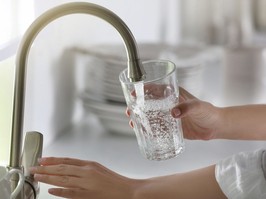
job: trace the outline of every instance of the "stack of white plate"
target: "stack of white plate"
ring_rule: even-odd
[[[83,105],[86,111],[91,112],[97,115],[97,116],[101,122],[102,125],[109,131],[113,133],[117,133],[125,135],[134,135],[134,131],[130,128],[129,124],[129,120],[126,116],[125,114],[126,106],[124,103],[115,103],[117,102],[103,100],[100,96],[95,95],[95,93],[88,91],[87,91],[83,93],[82,97],[83,101]]]
[[[125,116],[126,105],[119,79],[119,73],[127,67],[127,63],[125,47],[121,45],[100,45],[88,50],[75,49],[87,58],[86,65],[86,77],[85,88],[82,94],[82,99],[85,110],[93,113],[97,115],[105,128],[110,131],[116,133],[128,135],[134,135],[133,130],[128,126],[129,119]],[[144,61],[158,59],[166,59],[175,63],[177,67],[177,76],[179,85],[183,87],[196,96],[200,95],[201,90],[202,74],[205,63],[204,56],[205,50],[201,48],[193,46],[181,46],[175,47],[156,44],[141,44],[138,46],[141,60]]]

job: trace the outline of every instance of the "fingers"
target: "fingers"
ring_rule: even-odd
[[[132,128],[134,128],[133,121],[131,119],[129,122],[129,126]]]
[[[132,128],[134,128],[133,121],[131,119],[129,122],[129,126]],[[129,118],[130,116],[130,111],[128,107],[126,109],[126,114]]]
[[[196,97],[184,89],[185,88],[179,87],[179,89],[180,99],[184,101],[190,99],[198,99]]]
[[[34,174],[34,179],[37,181],[57,186],[65,187],[78,188],[86,188],[86,183],[82,181],[85,179],[83,178],[85,174],[89,174],[91,173],[86,170],[93,170],[95,166],[95,163],[90,161],[85,161],[76,159],[68,158],[61,158],[49,157],[47,158],[40,158],[39,163],[44,166],[39,166],[30,168],[30,169],[31,174]],[[92,169],[87,169],[90,167]]]
[[[68,165],[64,164],[45,166],[39,166],[30,168],[31,175],[32,174],[34,174],[34,179],[37,181],[57,186],[65,187],[70,188],[81,188],[85,189],[88,184],[88,180],[86,183],[86,178],[91,179],[101,171],[102,173],[107,169],[98,163],[94,162],[91,162],[85,166]],[[60,158],[55,158],[58,159],[62,159]]]
[[[127,114],[125,115],[129,117],[130,115],[130,111],[128,107],[127,106],[126,111],[125,113]]]
[[[181,118],[191,113],[191,111],[195,110],[200,104],[200,100],[199,100],[194,96],[183,88],[181,87],[179,87],[179,95],[180,103],[171,110],[171,113],[173,117],[177,118]]]
[[[171,115],[175,118],[179,118],[181,116],[181,112],[180,108],[176,107],[174,107],[171,111]]]
[[[82,176],[84,175],[84,172],[81,167],[71,165],[59,164],[61,165],[43,166],[39,166],[30,168],[31,175],[32,174],[34,174],[34,179],[37,181],[57,186],[68,187],[72,187],[76,188],[82,186],[80,181]]]
[[[81,177],[84,175],[83,172],[82,167],[78,166],[69,165],[63,164],[58,164],[60,165],[44,166],[39,166],[30,168],[30,172],[33,174],[37,174],[35,173],[41,174],[58,175],[69,175],[77,177]]]
[[[61,187],[72,188],[81,188],[85,189],[86,187],[86,183],[84,180],[84,178],[75,177],[71,176],[51,175],[43,174],[36,174],[35,173],[34,178],[36,181],[52,185]]]
[[[171,113],[174,118],[181,118],[186,116],[190,114],[196,110],[199,109],[200,103],[200,101],[195,99],[193,100],[189,100],[182,103],[180,103],[171,110]]]
[[[89,161],[82,160],[70,158],[64,158],[50,157],[46,157],[44,158],[40,158],[38,161],[40,165],[55,165],[64,164],[69,165],[84,166],[90,163]]]

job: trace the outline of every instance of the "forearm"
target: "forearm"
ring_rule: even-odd
[[[215,178],[215,165],[208,167],[185,173],[176,174],[172,175],[153,178],[146,180],[144,180],[136,193],[136,199],[196,199],[194,198],[201,199],[226,199],[225,195],[222,192]]]
[[[237,106],[231,107],[221,108],[221,119],[219,125],[217,137],[219,139],[227,139],[250,140],[266,140],[266,105],[248,105],[244,106]]]

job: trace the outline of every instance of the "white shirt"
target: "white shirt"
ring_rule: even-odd
[[[253,152],[243,152],[235,155],[231,157],[225,159],[221,161],[216,165],[215,172],[216,179],[220,186],[223,192],[227,197],[229,199],[266,199],[266,151],[261,149]]]

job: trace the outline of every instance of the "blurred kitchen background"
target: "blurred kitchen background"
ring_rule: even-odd
[[[100,155],[108,155],[107,151],[96,144],[101,144],[112,147],[114,157],[102,157],[111,168],[123,171],[130,170],[130,166],[121,164],[118,168],[107,161],[121,158],[124,148],[133,147],[136,151],[136,156],[140,156],[132,129],[128,128],[128,120],[124,114],[125,106],[118,79],[119,72],[126,67],[125,51],[120,36],[110,25],[100,19],[86,15],[76,14],[63,17],[51,23],[38,35],[31,49],[28,62],[27,84],[24,131],[36,130],[44,134],[44,154],[92,158],[101,161],[95,153],[89,150],[104,150]],[[266,29],[266,0],[133,0],[118,0],[114,1],[106,0],[92,0],[87,2],[100,4],[111,10],[123,19],[132,32],[139,46],[140,56],[143,60],[152,59],[169,59],[176,63],[178,70],[178,75],[179,84],[201,99],[209,101],[218,106],[224,106],[251,103],[266,103]],[[0,165],[6,165],[9,158],[10,131],[12,112],[12,103],[15,57],[16,50],[22,34],[34,19],[50,8],[71,1],[63,0],[44,1],[40,0],[1,0],[0,15],[0,145]],[[261,142],[246,142],[230,143],[231,148],[226,147],[228,143],[224,142],[211,142],[207,145],[199,142],[193,146],[201,148],[202,152],[211,156],[210,160],[194,166],[188,166],[190,156],[185,155],[178,161],[183,161],[183,170],[191,169],[214,162],[225,156],[238,151],[258,148],[265,145]],[[82,150],[89,151],[87,155],[74,154],[74,150],[79,151],[78,145],[84,143]],[[91,138],[92,130],[101,135],[108,135],[105,137]],[[187,145],[187,154],[192,151],[193,143]],[[154,174],[150,169],[150,176],[159,173],[155,168]],[[211,152],[210,147],[219,147]],[[132,153],[127,148],[124,152]],[[150,163],[144,162],[150,166],[155,166]],[[63,136],[71,134],[69,138]],[[71,148],[66,150],[66,146]]]

